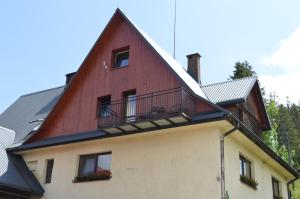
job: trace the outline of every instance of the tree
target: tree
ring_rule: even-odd
[[[256,74],[256,73],[253,69],[251,65],[250,65],[248,61],[243,61],[245,62],[236,62],[234,68],[236,69],[233,72],[233,76],[230,76],[230,79],[239,79],[239,78],[255,76]]]

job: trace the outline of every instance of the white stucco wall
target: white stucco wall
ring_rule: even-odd
[[[273,165],[274,161],[264,154],[262,152],[258,147],[254,147],[252,143],[244,136],[240,134],[236,134],[225,138],[225,165],[226,171],[225,175],[226,181],[226,189],[229,193],[230,199],[235,198],[251,199],[256,198],[263,199],[272,198],[273,194],[272,189],[272,176],[279,180],[281,184],[280,184],[282,196],[286,199],[288,198],[287,191],[287,180],[283,172],[287,172],[281,168],[277,165]],[[245,184],[240,181],[240,169],[239,154],[243,155],[246,158],[251,161],[252,167],[252,172],[254,175],[254,179],[258,182],[257,191]]]
[[[227,122],[222,121],[212,123],[168,129],[147,133],[91,141],[22,152],[24,158],[26,162],[38,160],[35,174],[45,189],[44,199],[69,198],[79,199],[86,198],[94,199],[98,198],[117,199],[158,199],[165,198],[180,199],[184,198],[193,199],[209,198],[214,199],[220,199],[220,136],[232,127]],[[248,139],[240,133],[235,133],[225,138],[225,164],[226,188],[231,199],[239,198],[248,199],[263,199],[272,198],[272,191],[271,176],[275,177],[281,181],[281,188],[284,198],[287,198],[286,181],[287,171],[282,168]],[[71,182],[77,174],[79,155],[112,151],[112,180],[75,183]],[[240,152],[252,161],[254,166],[255,178],[259,184],[256,191],[239,181],[239,156]],[[54,166],[51,184],[44,184],[46,159],[54,159]]]
[[[94,199],[98,198],[117,199],[140,199],[144,198],[158,199],[167,198],[178,199],[187,198],[191,199],[208,198],[220,198],[220,184],[217,178],[219,175],[220,166],[219,161],[219,129],[208,124],[193,126],[183,127],[158,131],[155,133],[147,133],[85,142],[57,147],[47,148],[37,151],[27,152],[23,154],[25,161],[31,161],[38,160],[36,175],[45,188],[45,193],[44,198],[48,199],[67,198],[80,199],[85,198]],[[112,179],[108,181],[100,181],[76,183],[71,183],[77,172],[79,155],[107,151],[112,151]],[[45,166],[46,160],[54,157],[54,164],[52,180],[51,184],[44,184]]]

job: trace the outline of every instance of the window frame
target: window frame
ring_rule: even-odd
[[[77,175],[73,182],[82,182],[86,181],[103,180],[107,180],[111,179],[111,158],[110,161],[110,167],[108,171],[110,172],[110,173],[109,177],[105,176],[106,177],[101,177],[97,175],[97,171],[99,158],[101,155],[110,155],[112,159],[112,152],[110,151],[107,152],[106,152],[87,154],[79,155],[79,159]],[[82,174],[82,170],[85,165],[85,159],[92,157],[95,161],[95,162],[92,175],[94,177],[88,177],[91,175],[84,175]]]
[[[51,183],[52,179],[53,170],[54,166],[54,159],[47,159],[46,161],[46,165],[45,180],[45,184],[47,184]]]
[[[134,89],[132,90],[131,90],[123,92],[124,105],[123,110],[124,108],[124,115],[123,113],[126,122],[134,122],[136,120],[137,114],[137,97],[136,90]],[[133,110],[128,109],[129,106],[133,107],[131,109]],[[131,113],[135,112],[134,113],[134,114]]]
[[[240,175],[243,176],[247,177],[251,179],[253,179],[252,163],[251,161],[244,156],[240,154],[239,157],[240,165],[240,169],[242,168],[242,172],[240,171]],[[249,171],[249,175],[247,175],[247,171],[246,169],[248,168],[245,168],[245,162],[248,167]]]
[[[276,199],[281,197],[281,190],[280,181],[276,178],[272,176],[272,188],[273,198]],[[275,181],[275,185],[276,183],[278,193],[275,193],[274,183]]]
[[[103,118],[111,116],[108,114],[112,114],[108,111],[106,111],[106,114],[108,115],[102,115],[102,107],[104,104],[107,108],[107,106],[111,106],[112,105],[111,96],[112,95],[104,95],[106,96],[98,97],[97,101],[96,118]],[[109,104],[105,104],[104,101],[107,100],[107,103],[109,100]]]
[[[130,52],[129,46],[124,46],[126,47],[123,47],[116,49],[112,51],[111,65],[112,67],[110,68],[114,69],[125,68],[129,66]],[[123,54],[124,53],[128,53],[128,61],[127,65],[122,66],[121,63],[118,67],[117,62],[117,56],[121,54]]]

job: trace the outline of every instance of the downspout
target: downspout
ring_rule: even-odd
[[[223,134],[224,135],[220,136],[220,153],[221,169],[221,199],[226,199],[225,186],[225,170],[224,155],[225,157],[224,152],[224,141],[225,137],[229,135],[237,130],[238,130],[239,126],[239,124],[237,124],[237,126]]]

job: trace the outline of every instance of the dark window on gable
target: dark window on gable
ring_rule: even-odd
[[[125,67],[129,65],[129,48],[127,47],[125,48],[124,48],[117,50],[113,51],[113,67],[118,68]]]
[[[279,181],[272,177],[272,184],[273,194],[273,198],[276,199],[280,197],[280,185]]]
[[[97,113],[97,117],[101,117],[101,118],[105,117],[109,117],[112,113],[111,106],[111,96],[109,95],[107,96],[106,96],[98,98],[98,104]]]
[[[243,176],[244,176],[250,179],[252,178],[251,166],[251,162],[244,157],[240,155],[240,175]]]
[[[101,180],[110,179],[111,175],[111,152],[107,152],[105,153],[94,154],[84,155],[80,156],[78,174],[77,181],[84,181]]]
[[[47,161],[46,174],[45,179],[45,183],[51,183],[52,173],[53,168],[54,164],[54,160],[52,159],[48,160]]]

